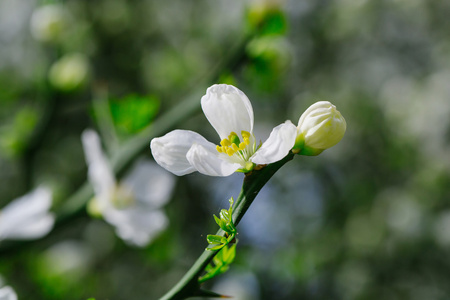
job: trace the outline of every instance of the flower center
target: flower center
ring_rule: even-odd
[[[241,131],[241,136],[239,137],[235,132],[231,132],[229,136],[221,141],[220,144],[216,146],[217,151],[226,157],[231,162],[240,164],[243,167],[237,171],[243,172],[247,172],[253,169],[254,165],[249,159],[250,159],[257,149],[254,136],[249,132],[245,131]]]
[[[124,209],[131,206],[135,203],[135,198],[133,192],[127,187],[123,185],[119,185],[115,188],[114,193],[111,202],[117,209]]]
[[[242,143],[239,137],[235,132],[231,132],[228,138],[223,139],[220,143],[220,147],[218,144],[216,148],[219,153],[224,153],[228,155],[228,156],[232,156],[237,153],[242,154],[246,149],[249,144],[250,146],[250,133],[246,131],[242,131],[241,134],[243,140]]]

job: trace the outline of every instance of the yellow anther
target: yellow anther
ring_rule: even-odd
[[[234,151],[235,152],[239,151],[239,147],[235,144],[232,144],[232,148]]]
[[[216,148],[219,153],[222,153],[223,152],[223,148],[218,145],[216,145]]]
[[[230,146],[231,144],[231,143],[228,139],[224,139],[219,143],[223,146]]]
[[[243,142],[242,141],[239,145],[239,150],[244,150],[246,148],[246,144]]]
[[[226,151],[226,153],[230,156],[231,156],[236,152],[231,148],[227,148]]]
[[[228,138],[229,138],[229,140],[233,139],[231,138],[238,135],[234,132],[231,132]]]
[[[251,137],[250,136],[250,133],[246,131],[241,131],[241,134],[244,139],[247,138]]]
[[[250,142],[248,137],[244,137],[244,142],[247,146],[248,144],[249,146]]]

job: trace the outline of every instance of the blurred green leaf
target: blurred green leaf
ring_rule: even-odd
[[[160,100],[155,96],[151,95],[145,96],[133,95],[129,95],[120,99],[114,99],[110,100],[110,104],[111,112],[114,124],[116,127],[118,132],[125,135],[135,134],[148,125],[149,125],[159,111]]]
[[[223,262],[226,264],[231,264],[234,260],[236,253],[236,244],[234,244],[230,247],[224,247],[223,251],[221,251],[222,253]]]
[[[15,116],[11,123],[3,125],[0,129],[0,146],[4,151],[6,153],[10,155],[16,155],[20,153],[26,146],[29,139],[32,134],[35,127],[38,121],[39,116],[37,111],[33,108],[29,107],[23,107]]]
[[[281,9],[274,7],[255,6],[251,8],[248,12],[247,17],[247,21],[249,25],[251,30],[257,31],[261,35],[282,35],[286,33],[288,27],[286,18],[285,14]]]

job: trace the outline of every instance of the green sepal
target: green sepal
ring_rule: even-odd
[[[316,156],[323,152],[325,150],[323,149],[316,149],[308,147],[303,147],[298,153],[299,155],[310,156]]]
[[[308,156],[314,156],[318,155],[324,151],[324,149],[317,149],[309,147],[305,145],[304,135],[302,134],[301,134],[297,136],[293,149],[292,147],[292,152],[295,154],[303,155]]]

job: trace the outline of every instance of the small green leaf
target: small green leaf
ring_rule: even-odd
[[[231,235],[233,235],[236,231],[236,230],[233,223],[230,223],[226,225],[226,229],[227,228],[225,231]]]
[[[222,242],[224,237],[217,235],[207,235],[207,242],[210,244],[223,244],[223,242]]]
[[[221,273],[225,273],[229,268],[229,266],[227,265],[222,266],[219,270],[220,275]]]
[[[221,227],[221,223],[224,222],[215,215],[213,215],[214,218],[217,224]]]
[[[236,253],[236,244],[234,244],[230,247],[224,247],[222,251],[220,252],[223,252],[223,262],[228,265],[232,263],[234,261]]]
[[[206,248],[206,250],[213,251],[222,249],[225,245],[223,244],[221,244],[210,248]]]
[[[217,269],[224,265],[223,262],[223,257],[221,256],[223,248],[222,249],[213,259],[214,265],[215,263],[216,269]]]
[[[220,218],[224,220],[228,223],[230,223],[230,215],[229,211],[228,211],[224,209],[222,209],[220,213]]]
[[[229,210],[228,209],[230,215],[232,215],[234,200],[232,196],[229,200],[230,205]]]
[[[223,220],[218,218],[214,215],[216,223],[218,224],[220,228],[226,232],[230,231],[229,230],[229,229],[227,224],[228,223]]]
[[[210,264],[208,264],[206,268],[205,267],[205,271],[208,273],[210,272],[215,268]]]

